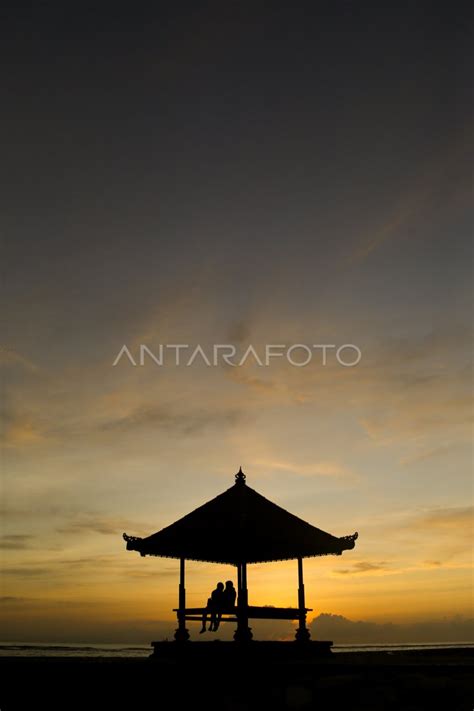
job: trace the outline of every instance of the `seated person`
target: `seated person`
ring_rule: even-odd
[[[219,627],[223,611],[224,612],[231,612],[234,610],[236,598],[236,591],[234,587],[233,582],[229,580],[230,581],[226,581],[225,588],[222,594],[222,600],[221,609],[218,611],[212,627],[213,631],[216,631]]]
[[[209,631],[217,630],[216,624],[218,615],[223,606],[224,586],[223,582],[218,582],[215,590],[213,590],[210,597],[208,598],[207,605],[202,618],[202,627],[199,633],[204,633],[206,630],[207,615],[210,614],[210,622]]]

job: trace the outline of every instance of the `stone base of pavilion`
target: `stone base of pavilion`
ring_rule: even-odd
[[[213,640],[209,642],[190,642],[182,643],[174,641],[155,641],[151,643],[153,651],[149,658],[166,661],[189,659],[191,660],[220,659],[226,658],[230,660],[247,659],[253,659],[263,661],[286,661],[326,657],[331,654],[332,641],[310,640],[303,643],[295,641],[259,641],[253,640],[247,643],[241,643],[230,641]]]

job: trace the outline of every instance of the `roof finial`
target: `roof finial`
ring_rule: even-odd
[[[236,484],[245,484],[246,477],[244,473],[243,472],[241,467],[239,467],[239,471],[235,476],[235,480]]]

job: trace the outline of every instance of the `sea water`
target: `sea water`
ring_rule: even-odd
[[[98,658],[104,657],[111,658],[147,658],[152,651],[150,645],[105,644],[52,644],[35,642],[33,643],[0,643],[0,657],[65,657]],[[362,652],[381,652],[439,650],[474,648],[474,643],[470,642],[458,643],[437,643],[391,644],[387,645],[381,644],[356,644],[334,645],[332,649],[333,653]]]

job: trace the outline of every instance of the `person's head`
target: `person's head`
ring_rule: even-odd
[[[217,589],[222,591],[223,589],[224,591],[224,584],[222,582],[218,582],[216,588],[217,586]]]
[[[233,581],[229,580],[227,580],[225,586],[228,589],[235,587],[233,585]]]

